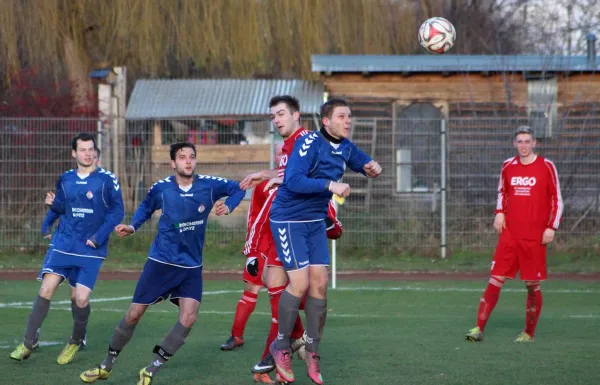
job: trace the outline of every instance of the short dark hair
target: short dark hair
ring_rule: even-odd
[[[190,142],[178,142],[180,143],[175,143],[170,145],[170,159],[174,161],[176,157],[176,153],[180,150],[184,148],[191,148],[193,151],[195,156],[196,154],[196,148],[194,144]]]
[[[333,112],[333,110],[337,107],[350,107],[350,106],[346,100],[339,98],[333,98],[321,105],[320,110],[320,115],[321,119],[325,118],[326,117],[330,119],[331,119]]]
[[[92,141],[96,150],[97,147],[95,138],[92,134],[86,133],[80,133],[72,139],[72,148],[73,150],[77,150],[77,144],[80,139],[83,142]]]
[[[300,112],[300,104],[297,98],[290,95],[279,95],[271,98],[269,104],[269,109],[281,103],[285,103],[289,110],[292,115],[295,112]]]
[[[99,148],[95,148],[96,154],[97,152],[97,157],[100,158],[101,154],[101,149]]]
[[[515,138],[520,134],[528,134],[532,136],[533,139],[534,137],[534,132],[533,128],[529,126],[523,125],[524,126],[520,126],[515,130],[514,134],[514,138]]]

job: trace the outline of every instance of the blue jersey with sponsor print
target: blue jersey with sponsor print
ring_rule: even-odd
[[[271,221],[305,221],[324,220],[327,216],[329,202],[333,195],[326,187],[328,181],[337,182],[341,180],[347,166],[353,171],[365,174],[364,165],[371,161],[371,158],[350,141],[344,138],[340,143],[332,143],[320,132],[314,132],[297,140],[288,162],[283,183],[279,188],[271,209],[270,216]]]
[[[231,213],[239,205],[245,195],[245,191],[241,190],[238,182],[230,181],[226,179],[212,176],[196,175],[190,189],[185,191],[177,184],[175,176],[171,176],[157,182],[150,189],[145,199],[136,211],[132,220],[131,226],[137,231],[141,225],[149,219],[154,211],[162,210],[158,225],[158,232],[149,252],[149,258],[158,262],[188,268],[200,267],[202,263],[202,252],[204,244],[204,237],[209,214],[213,206],[220,198],[227,197],[225,204]]]
[[[59,225],[52,238],[53,248],[56,252],[72,256],[102,258],[106,257],[109,237],[115,226],[119,224],[124,216],[124,209],[120,186],[116,176],[109,171],[98,168],[86,176],[80,176],[75,168],[66,172],[58,179],[55,196],[51,210],[60,216]],[[92,241],[96,247],[90,246],[86,244],[88,240]]]

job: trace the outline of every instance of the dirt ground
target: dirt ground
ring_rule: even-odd
[[[416,272],[386,271],[371,271],[367,272],[355,271],[344,271],[337,274],[337,280],[369,281],[370,280],[379,281],[383,280],[392,281],[476,281],[476,280],[487,281],[488,273],[441,272]],[[548,275],[550,280],[600,281],[600,272],[587,274],[565,273],[556,273]],[[100,271],[99,280],[136,280],[139,278],[141,271]],[[38,271],[5,270],[0,272],[0,280],[20,280],[35,279]],[[207,280],[234,280],[241,279],[242,275],[241,272],[217,272],[205,271],[202,277]]]

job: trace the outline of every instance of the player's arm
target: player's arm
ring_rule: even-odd
[[[51,230],[54,223],[60,216],[59,214],[52,210],[48,210],[48,211],[42,223],[42,226],[41,231],[44,237],[46,237],[50,236],[52,232]]]
[[[118,180],[115,176],[111,176],[112,180],[112,183],[105,183],[110,187],[106,188],[108,197],[107,198],[108,209],[103,224],[93,236],[89,240],[96,248],[106,242],[114,228],[121,222],[124,216],[124,206],[122,196],[122,194]]]
[[[49,205],[50,209],[60,215],[64,214],[66,209],[65,207],[66,203],[66,196],[64,191],[63,180],[62,175],[58,180],[56,184],[55,194],[50,192],[47,194],[46,203]],[[51,198],[49,201],[49,197]]]
[[[240,188],[244,190],[247,190],[254,187],[264,181],[274,178],[278,177],[278,172],[275,168],[274,170],[264,170],[247,175],[239,184]]]
[[[318,145],[314,142],[315,138],[311,135],[303,137],[306,138],[297,140],[295,144],[286,168],[284,182],[289,190],[298,193],[317,193],[327,191],[332,181],[325,179],[309,178],[308,175],[313,166],[317,161],[319,153]]]
[[[240,183],[228,180],[226,181],[215,181],[218,185],[217,189],[213,189],[213,202],[226,196],[228,197],[224,202],[220,201],[215,204],[215,211],[216,215],[227,215],[234,211],[241,202],[245,196],[245,191],[240,188]]]
[[[381,172],[381,166],[376,162],[372,158],[357,147],[353,143],[352,145],[349,158],[347,165],[351,170],[369,177],[377,177]]]
[[[563,204],[557,170],[552,162],[546,160],[546,164],[550,175],[550,182],[548,185],[548,195],[550,196],[551,206],[550,215],[547,227],[543,234],[542,243],[547,244],[553,242],[555,230],[558,230],[562,217],[564,205]]]
[[[505,214],[507,209],[508,201],[508,188],[506,172],[506,162],[505,162],[502,169],[498,184],[498,189],[497,202],[496,207],[494,211],[495,215],[494,222],[493,226],[497,233],[501,234],[503,230],[506,226],[505,218]]]
[[[162,199],[160,199],[160,194],[155,184],[150,189],[146,197],[138,207],[133,216],[131,223],[128,225],[118,225],[116,229],[118,236],[130,235],[139,229],[145,222],[149,220],[154,212],[162,208]]]

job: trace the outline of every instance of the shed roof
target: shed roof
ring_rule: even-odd
[[[268,103],[270,98],[277,95],[286,94],[294,96],[299,99],[302,113],[307,114],[314,114],[319,112],[319,108],[323,101],[324,88],[323,84],[299,80],[225,79],[186,79],[168,80],[137,80],[127,107],[126,117],[131,119],[154,118],[171,118],[213,116],[241,116],[264,115],[268,114]]]
[[[586,56],[553,56],[531,55],[449,55],[442,55],[312,55],[312,71],[323,73],[381,73],[400,72],[404,73],[417,72],[518,72],[593,72],[600,71],[600,60],[589,61]]]

